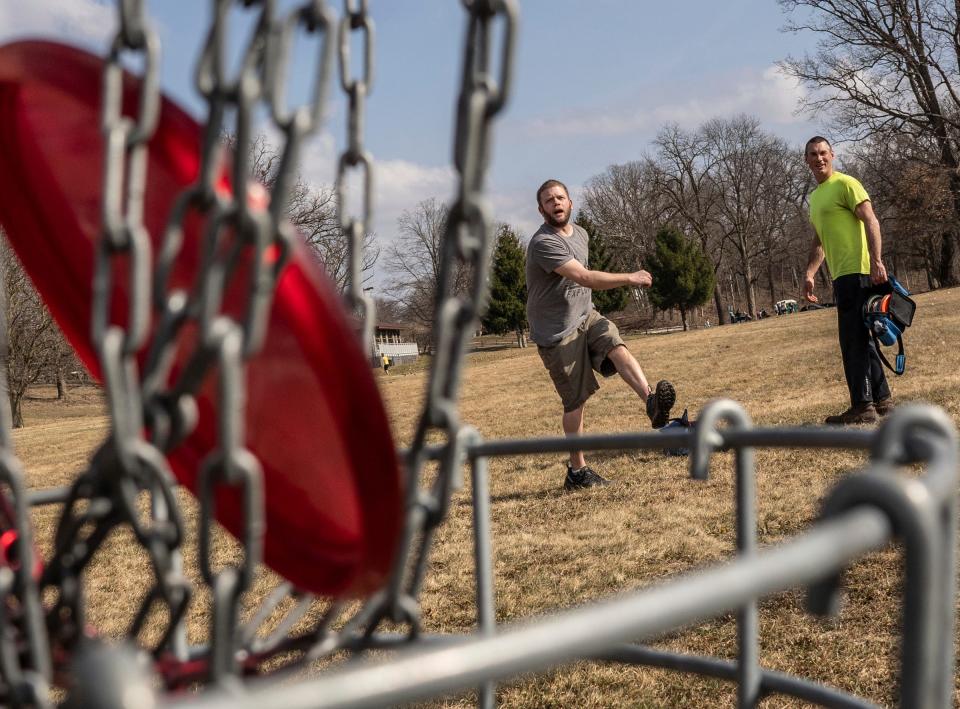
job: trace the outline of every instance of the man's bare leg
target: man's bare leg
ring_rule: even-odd
[[[609,352],[607,356],[614,365],[621,378],[638,394],[645,403],[651,391],[650,387],[641,367],[635,358],[625,345],[618,345]]]
[[[563,429],[566,436],[577,435],[582,435],[583,431],[583,423],[584,405],[582,405],[575,410],[568,412],[564,412],[562,421],[563,423]],[[579,470],[586,464],[584,455],[582,451],[572,451],[570,454],[570,464],[573,470]]]
[[[630,352],[625,345],[618,345],[609,352],[607,356],[614,365],[619,374],[644,402],[644,407],[653,428],[661,428],[668,422],[670,409],[675,404],[675,391],[672,385],[664,379],[656,384],[655,396],[651,396],[651,388],[638,362]]]

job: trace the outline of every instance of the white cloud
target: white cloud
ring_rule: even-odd
[[[537,119],[527,127],[531,134],[611,136],[638,133],[653,132],[666,123],[677,123],[682,127],[693,128],[714,117],[728,117],[743,113],[758,117],[763,123],[788,124],[802,122],[793,114],[804,94],[803,86],[780,71],[778,67],[772,66],[760,72],[753,72],[735,79],[712,79],[707,86],[697,88],[694,95],[686,98],[654,104],[649,103],[620,110],[605,109],[601,112],[589,113],[578,107],[574,113],[557,118]],[[649,97],[654,92],[646,91],[644,97]]]
[[[314,184],[332,186],[336,178],[338,156],[334,139],[329,131],[324,131],[312,137],[303,147],[300,157],[300,170],[305,179]],[[267,121],[259,128],[267,134],[268,140],[275,146],[283,145],[283,137],[272,121]]]
[[[105,4],[96,0],[4,0],[0,5],[0,41],[29,37],[40,37],[59,40],[81,45],[103,47],[116,27],[116,11],[112,4]]]
[[[449,203],[454,195],[458,179],[450,166],[427,166],[404,160],[390,160],[377,163],[375,186],[376,211],[380,214],[377,222],[384,226],[377,232],[382,236],[390,235],[395,229],[396,220],[403,211],[412,209],[422,200],[433,198],[444,203]]]
[[[397,220],[403,211],[413,209],[418,202],[431,198],[449,204],[453,197],[458,183],[454,170],[448,166],[429,166],[405,160],[377,160],[375,155],[373,162],[372,229],[382,244],[390,241],[395,233]],[[342,148],[330,132],[326,130],[311,138],[304,146],[300,156],[300,174],[309,182],[318,187],[330,188],[335,185]],[[348,214],[359,216],[362,208],[360,203],[363,187],[361,183],[363,172],[361,168],[350,168],[346,174],[346,209]],[[266,134],[268,142],[277,149],[283,144],[283,137],[271,122],[266,121],[257,128]]]
[[[448,166],[438,167],[419,164],[405,160],[377,160],[374,155],[373,174],[372,229],[382,244],[390,241],[395,233],[397,220],[403,211],[413,209],[418,202],[431,198],[448,203],[452,197],[457,183],[454,171]],[[306,145],[301,158],[301,172],[307,180],[317,185],[333,186],[337,177],[340,149],[329,132],[324,132]],[[359,215],[361,207],[358,202],[362,195],[362,169],[352,167],[347,173],[347,213]]]
[[[493,208],[493,217],[496,222],[504,222],[518,231],[523,242],[536,231],[542,221],[535,204],[532,189],[521,192],[516,190],[506,191],[494,188],[488,195],[489,200]]]

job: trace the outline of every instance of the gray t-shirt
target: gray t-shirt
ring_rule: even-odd
[[[530,337],[537,345],[548,346],[556,344],[580,325],[593,307],[591,290],[557,274],[554,270],[574,258],[586,267],[588,263],[588,233],[582,228],[574,224],[572,236],[565,237],[555,232],[552,227],[544,223],[532,237],[527,248],[526,267],[527,297],[527,318],[530,325]]]

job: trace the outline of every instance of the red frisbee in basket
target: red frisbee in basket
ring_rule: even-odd
[[[385,412],[367,360],[336,293],[308,248],[299,243],[279,278],[264,348],[247,366],[246,444],[263,466],[266,514],[264,558],[269,567],[307,591],[334,595],[364,593],[382,583],[392,564],[402,523],[402,482]],[[91,373],[100,378],[100,368],[91,336],[92,275],[101,222],[103,147],[100,124],[103,59],[72,47],[45,41],[24,41],[0,47],[0,223],[50,310]],[[156,254],[173,200],[198,177],[200,128],[186,113],[164,98],[156,132],[150,143],[144,218]],[[172,469],[180,482],[195,491],[200,465],[217,444],[217,377],[212,373],[197,393],[199,422],[193,434],[168,454]],[[170,283],[192,284],[199,260],[200,216],[194,215],[185,222],[185,240]],[[236,535],[243,519],[237,494],[223,489],[217,499],[217,518]],[[126,277],[115,275],[112,322],[124,323]],[[135,114],[140,80],[126,76],[125,115]],[[241,308],[242,292],[227,292],[224,311]],[[181,367],[188,347],[182,342],[177,366]]]

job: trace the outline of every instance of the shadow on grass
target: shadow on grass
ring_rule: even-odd
[[[491,504],[510,502],[547,501],[555,498],[564,492],[562,488],[563,478],[559,477],[559,482],[556,488],[552,487],[548,489],[539,490],[511,492],[497,495],[491,495],[490,500]],[[468,498],[461,498],[454,504],[458,507],[472,507],[472,500]]]
[[[497,345],[493,346],[475,347],[468,350],[465,354],[472,354],[488,352],[494,352],[513,349],[517,349],[517,345]]]

